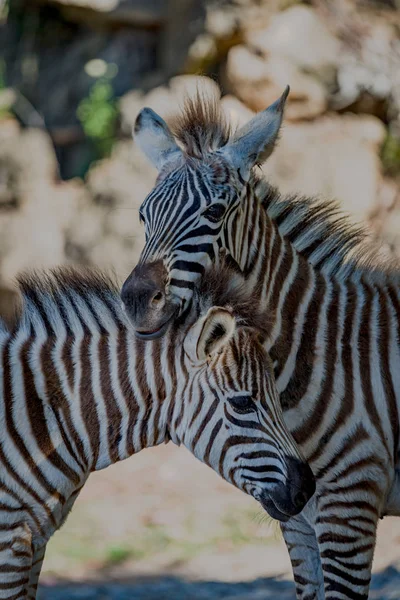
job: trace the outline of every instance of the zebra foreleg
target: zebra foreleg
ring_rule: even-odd
[[[286,545],[288,549],[292,566],[296,588],[296,596],[297,600],[324,600],[324,590],[323,575],[318,545],[313,527],[307,522],[301,513],[300,515],[293,517],[286,523],[281,523],[281,528]]]
[[[373,556],[376,538],[377,520],[377,509],[364,501],[345,501],[341,498],[337,495],[325,497],[316,522],[315,529],[319,547],[324,578],[325,596],[326,600],[367,600],[369,589]]]
[[[38,587],[40,574],[42,567],[46,548],[46,544],[39,549],[34,551],[32,562],[32,566],[30,574],[28,589],[28,600],[36,600],[37,591]]]
[[[32,562],[32,538],[30,528],[25,524],[20,524],[0,531],[0,600],[28,600],[27,592]]]

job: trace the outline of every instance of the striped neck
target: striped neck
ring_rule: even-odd
[[[266,347],[274,363],[276,382],[288,425],[309,460],[316,460],[324,446],[323,437],[328,431],[322,419],[326,409],[340,413],[344,404],[349,411],[359,393],[370,403],[369,410],[375,422],[387,420],[393,424],[393,436],[388,445],[388,452],[392,455],[398,443],[398,413],[400,406],[396,406],[395,377],[400,349],[398,343],[394,342],[391,354],[387,352],[388,340],[399,340],[400,288],[396,272],[391,275],[378,267],[374,269],[364,267],[357,259],[345,261],[346,254],[359,243],[349,236],[341,238],[341,231],[332,236],[328,230],[329,220],[311,223],[302,212],[296,216],[293,198],[288,201],[269,197],[263,202],[256,198],[254,188],[248,186],[242,207],[225,243],[244,273],[249,287],[259,303],[260,309],[270,316]],[[375,387],[388,401],[379,419],[371,394]],[[310,433],[317,422],[322,423],[314,440]],[[359,373],[360,365],[364,365],[365,381]],[[325,205],[321,205],[321,215]]]
[[[167,419],[171,412],[171,392],[177,381],[167,371],[175,372],[176,353],[169,354],[172,332],[158,344],[147,344],[136,339],[119,306],[119,297],[109,291],[104,295],[89,294],[85,297],[72,294],[57,302],[48,300],[42,313],[38,310],[39,296],[34,303],[29,301],[17,330],[12,334],[2,333],[0,339],[0,378],[3,382],[2,413],[8,425],[8,435],[12,438],[17,435],[17,444],[25,456],[30,455],[36,463],[53,456],[56,463],[62,464],[61,470],[70,474],[75,485],[91,471],[101,469],[148,447],[160,444],[166,440]],[[18,424],[18,432],[13,420],[13,414],[23,415],[24,425]]]

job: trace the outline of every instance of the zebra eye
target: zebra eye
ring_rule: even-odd
[[[209,220],[216,223],[217,222],[221,220],[225,213],[225,207],[223,204],[217,203],[213,203],[215,204],[211,204],[208,208],[204,210],[203,215]]]
[[[236,412],[243,414],[256,411],[256,406],[252,400],[251,396],[233,396],[235,397],[228,398],[229,402]]]

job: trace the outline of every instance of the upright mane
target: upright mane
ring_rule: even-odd
[[[122,316],[119,295],[119,289],[116,283],[111,278],[96,270],[67,267],[61,267],[45,272],[35,272],[25,273],[17,277],[18,288],[22,297],[22,303],[19,316],[15,325],[15,331],[22,325],[29,327],[31,323],[39,318],[46,325],[56,332],[65,320],[63,317],[65,309],[63,297],[67,298],[74,308],[79,309],[78,304],[85,305],[85,309],[89,311],[93,301],[101,301],[114,316]]]
[[[270,185],[264,180],[259,180],[256,184],[256,196],[270,218],[277,226],[280,233],[293,244],[294,248],[312,264],[316,270],[328,276],[334,276],[339,280],[344,280],[357,271],[360,275],[377,277],[395,273],[399,268],[398,262],[392,257],[385,256],[378,241],[374,241],[364,225],[355,225],[351,220],[350,215],[344,212],[338,201],[295,195],[282,196],[276,188]]]
[[[277,189],[253,173],[251,184],[255,189],[257,198],[282,235],[290,239],[295,249],[309,261],[318,270],[329,276],[333,275],[342,281],[357,270],[362,270],[363,274],[376,276],[392,274],[400,268],[397,260],[382,255],[379,244],[372,242],[370,235],[364,226],[353,225],[350,218],[337,201],[328,201],[294,194],[282,196]],[[185,98],[182,111],[171,123],[174,135],[183,145],[185,152],[190,156],[201,158],[223,146],[229,141],[232,131],[221,107],[219,97],[199,90],[193,95]]]
[[[214,151],[223,146],[227,143],[231,135],[231,128],[221,107],[219,96],[217,94],[212,95],[198,88],[196,92],[193,96],[186,96],[183,103],[182,111],[171,120],[171,129],[176,138],[182,143],[184,150],[188,156],[199,158],[203,158],[210,152]]]

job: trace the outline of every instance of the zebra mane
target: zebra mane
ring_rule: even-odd
[[[210,152],[214,151],[223,146],[227,143],[231,135],[231,128],[221,107],[219,96],[218,94],[210,95],[209,91],[202,91],[199,87],[194,95],[185,97],[181,113],[175,116],[170,122],[171,129],[174,135],[182,144],[187,155],[196,158],[203,158]]]
[[[344,212],[339,202],[295,195],[282,196],[277,189],[262,179],[256,181],[256,195],[267,214],[283,236],[290,240],[296,250],[303,256],[319,271],[328,276],[334,276],[341,280],[348,278],[356,271],[363,275],[385,276],[398,270],[399,266],[395,259],[384,254],[378,242],[373,240],[365,226],[352,223],[350,216]]]
[[[82,296],[93,295],[108,299],[110,295],[118,294],[118,286],[111,276],[106,275],[98,270],[94,269],[71,267],[59,267],[46,272],[34,272],[24,273],[16,278],[21,293],[24,299],[35,301],[39,294],[45,295],[52,299],[58,294],[64,292],[73,291]]]
[[[28,326],[38,318],[55,330],[60,326],[60,319],[64,313],[63,296],[73,302],[75,307],[79,302],[83,308],[89,311],[93,301],[102,302],[114,316],[122,317],[121,303],[119,297],[119,289],[114,279],[96,270],[84,268],[61,267],[45,272],[29,272],[18,276],[17,281],[22,300],[14,330],[16,330],[24,323]]]

